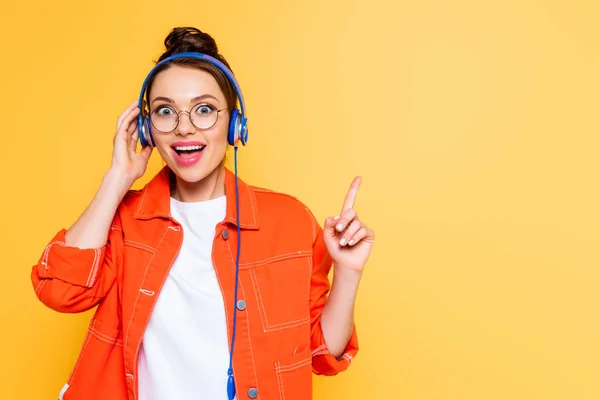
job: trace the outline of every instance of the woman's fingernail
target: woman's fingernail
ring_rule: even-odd
[[[334,217],[333,220],[337,220],[341,217],[338,215]]]
[[[338,231],[341,231],[343,227],[343,226],[341,223],[337,225],[336,228]]]
[[[347,239],[343,238],[340,240],[340,245],[344,246],[346,242],[346,240]]]
[[[354,244],[354,240],[350,240],[348,243],[348,245],[352,246]]]

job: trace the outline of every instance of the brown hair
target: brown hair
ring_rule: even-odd
[[[198,52],[206,54],[218,60],[227,66],[231,71],[231,68],[226,60],[219,52],[216,42],[210,35],[199,30],[193,27],[175,27],[164,40],[164,44],[166,48],[165,52],[160,56],[156,64],[173,55],[184,52]],[[148,80],[146,94],[146,101],[149,105],[151,87],[155,78],[158,73],[174,65],[186,66],[201,69],[211,74],[217,82],[225,97],[230,113],[236,107],[237,99],[237,95],[234,87],[227,76],[216,66],[208,61],[190,58],[179,58],[168,62],[158,67]]]

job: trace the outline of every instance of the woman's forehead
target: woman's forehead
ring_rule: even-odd
[[[172,99],[177,102],[182,101],[190,101],[198,96],[210,95],[220,101],[224,101],[224,96],[215,78],[207,71],[198,68],[190,67],[174,66],[158,73],[155,78],[152,86],[151,95],[151,99],[158,97],[167,97]]]

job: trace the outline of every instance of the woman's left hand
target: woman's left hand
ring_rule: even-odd
[[[361,274],[371,252],[372,246],[374,239],[374,232],[359,220],[354,204],[359,187],[362,179],[357,176],[353,181],[346,196],[341,213],[335,217],[330,217],[326,219],[324,227],[324,241],[335,266],[335,272],[355,272]]]

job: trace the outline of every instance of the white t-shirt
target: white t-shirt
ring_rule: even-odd
[[[212,261],[212,248],[216,225],[226,217],[226,196],[206,201],[187,203],[171,199],[171,214],[183,226],[183,244],[160,293],[142,341],[139,358],[138,371],[140,400],[226,400],[229,359],[229,347],[223,298]]]

